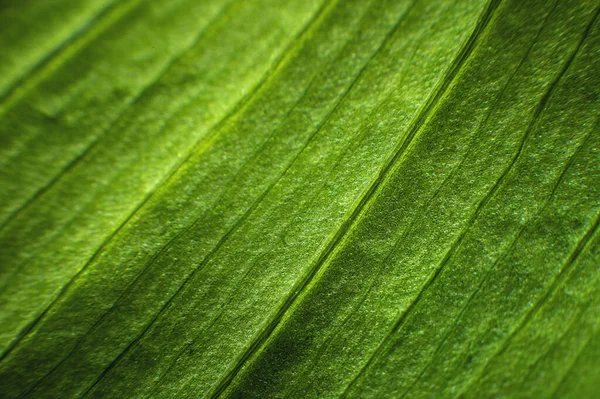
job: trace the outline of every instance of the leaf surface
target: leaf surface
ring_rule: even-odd
[[[600,246],[600,5],[595,1],[520,1],[254,0],[74,2],[45,0],[36,5],[15,2],[0,6],[0,19],[10,27],[0,35],[7,51],[0,61],[1,174],[0,241],[0,393],[6,398],[133,397],[361,397],[593,397],[599,394]],[[35,20],[45,36],[28,28]]]

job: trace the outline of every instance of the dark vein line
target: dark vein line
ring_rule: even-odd
[[[231,236],[248,218],[260,204],[271,190],[275,186],[279,179],[275,180],[253,203],[248,209],[223,236],[197,267],[185,278],[183,282],[145,327],[142,331],[119,355],[100,375],[93,385],[83,394],[83,397],[87,395],[106,375],[111,369],[115,367],[126,354],[130,352],[145,335],[155,323],[169,308],[174,301],[184,290],[197,273],[204,269],[206,265],[222,247],[228,240]],[[292,166],[293,162],[291,162],[279,177],[284,175]],[[294,157],[294,161],[299,157],[301,152]],[[303,149],[308,145],[308,141]],[[192,224],[193,226],[197,221]]]
[[[129,215],[107,240],[102,243],[98,249],[99,252],[121,228],[130,221],[135,213],[141,209],[159,187],[173,176],[180,168],[184,163],[188,161],[195,152],[196,148],[203,142],[208,142],[215,137],[227,120],[233,117],[248,101],[255,94],[256,90],[252,90],[246,97],[241,99],[239,104],[233,107],[230,112],[209,130],[207,135],[199,139],[196,143],[191,146],[187,156],[173,167],[171,171],[167,171],[150,192],[146,194],[142,201]],[[157,78],[148,84],[131,103],[127,104],[126,108],[135,104],[144,94],[144,92],[151,90],[164,76],[168,75],[169,69],[174,64],[193,49],[211,28],[217,24],[237,2],[233,1],[222,8],[197,36],[191,45],[170,61]],[[169,123],[175,118],[181,110],[193,102],[195,98],[190,100],[178,110],[173,113],[160,129],[160,132],[164,131]],[[76,162],[84,158],[86,154],[102,139],[102,135],[94,142],[75,160],[67,167],[74,167]],[[10,352],[19,342],[24,335],[28,333],[30,329],[24,328],[25,333],[21,333],[16,337],[17,341],[14,341],[5,349]],[[119,122],[119,118],[128,110],[124,109],[104,132],[107,133]],[[75,216],[71,220],[54,234],[54,236],[58,235],[72,225],[76,221]],[[262,77],[255,89],[258,89],[262,83],[266,80],[268,73]],[[5,352],[0,355],[0,361],[4,358],[7,353]],[[25,207],[24,206],[15,212],[11,217],[14,216]],[[55,300],[45,309],[47,310],[55,304]],[[72,280],[76,279],[80,273],[78,273],[72,277]],[[59,176],[50,184],[54,184],[61,176]],[[284,59],[282,58],[274,64],[277,65]],[[65,169],[60,173],[65,174],[69,170]],[[8,221],[0,226],[1,230]],[[120,176],[123,172],[122,170],[116,177]],[[59,296],[64,292],[61,289]],[[44,317],[42,313],[39,318]],[[89,265],[85,264],[84,269]],[[30,202],[37,198],[32,198]],[[38,323],[35,319],[33,323]],[[36,196],[40,197],[43,193]],[[96,254],[90,259],[91,261]]]
[[[387,173],[395,161],[400,158],[401,152],[403,152],[418,130],[423,126],[426,119],[433,110],[450,85],[458,74],[461,68],[472,53],[476,43],[489,24],[493,14],[500,4],[501,0],[491,0],[486,8],[468,40],[455,60],[449,72],[443,81],[439,89],[428,103],[422,114],[418,117],[417,122],[411,131],[408,138],[402,145],[399,152],[393,158],[392,163],[388,164],[383,173]],[[382,342],[352,381],[348,385],[342,395],[342,397],[347,397],[350,391],[370,366],[383,350],[387,342],[404,320],[401,318],[389,335]],[[379,183],[385,175],[380,175]],[[415,302],[413,302],[406,312],[407,313]]]
[[[554,353],[568,334],[570,333],[579,326],[584,316],[593,304],[593,300],[588,300],[584,305],[579,307],[575,316],[571,318],[563,333],[549,346],[548,350],[541,355],[531,364],[526,368],[529,370],[519,385],[519,391],[524,392],[525,384],[530,381],[531,378],[540,363],[546,358]],[[598,279],[594,278],[592,282],[593,284],[597,284]]]
[[[130,288],[138,282],[146,271],[147,268],[157,260],[159,256],[163,254],[172,242],[174,241],[175,237],[174,237],[159,251],[154,255],[148,263],[143,272],[137,275],[133,282],[129,284],[127,288],[122,292],[118,298],[104,314],[96,320],[92,326],[83,336],[79,337],[71,350],[53,367],[30,388],[19,396],[19,398],[28,396],[32,392],[48,378],[59,369],[62,365],[66,363],[69,359],[76,351],[84,341],[85,338],[98,328],[101,324],[115,309],[129,291]],[[176,262],[171,266],[175,266]],[[49,307],[52,307],[52,303]]]
[[[497,259],[481,281],[475,291],[471,295],[467,303],[463,309],[463,313],[468,307],[469,309],[471,303],[484,286],[491,275],[491,272],[497,268],[497,265],[501,263],[512,250],[523,234],[527,225],[522,225],[515,237],[511,242],[508,248],[499,259]],[[542,209],[538,214],[538,218],[547,207],[555,196],[559,185],[566,174],[568,168],[572,165],[577,154],[576,153],[583,149],[586,143],[586,141],[590,139],[591,133],[588,134],[582,145],[579,146],[567,163],[567,166],[562,171],[559,178],[552,189],[551,193]],[[458,319],[462,318],[462,311],[461,314]],[[600,124],[600,119],[597,120]]]
[[[211,396],[213,398],[219,397],[227,388],[249,360],[264,346],[289,309],[300,295],[308,286],[338,245],[359,213],[366,200],[366,195],[359,201],[359,205],[348,219],[344,221],[332,239],[328,242],[315,263],[304,277],[292,291],[269,324],[248,348],[228,374],[219,382]],[[392,28],[386,35],[377,49],[370,57],[361,69],[352,83],[345,93],[342,99],[342,101],[360,79],[373,59],[385,46],[393,36],[404,19],[417,2],[413,2]],[[336,109],[341,102],[336,105]],[[368,193],[373,192],[368,189]]]
[[[169,250],[173,244],[192,230],[198,223],[202,221],[205,217],[214,208],[207,208],[204,212],[185,228],[181,230],[176,234],[164,245],[160,249],[147,263],[142,270],[121,294],[111,307],[94,325],[90,330],[87,335],[106,317],[112,313],[117,306],[123,299],[127,293],[129,293],[141,278],[146,275],[151,266],[155,263],[158,258]],[[244,167],[256,159],[270,141],[278,127],[270,133],[268,137],[254,155],[241,166],[236,174],[230,181],[236,181]],[[240,222],[239,218],[225,235],[232,234]],[[298,102],[285,114],[284,120],[286,120],[292,112],[297,108]],[[209,257],[213,254],[213,250],[201,261],[201,266],[207,262]],[[255,209],[259,204],[255,201],[246,212],[247,213],[251,210]],[[226,195],[223,192],[214,203],[216,203]],[[218,241],[216,245],[220,247],[223,244]],[[307,93],[306,89],[302,97]],[[196,273],[196,269],[191,273]]]
[[[236,181],[240,175],[241,171],[245,169],[245,166],[256,160],[266,147],[268,143],[272,140],[276,132],[279,132],[281,127],[305,97],[312,86],[316,79],[316,74],[308,84],[301,97],[285,115],[280,124],[272,130],[267,138],[253,156],[242,165],[231,181]],[[242,217],[247,216],[254,211],[272,189],[281,179],[296,161],[300,155],[307,147],[316,133],[315,131],[304,145],[280,175],[274,181],[258,199],[254,201]],[[196,335],[184,350],[180,351],[177,357],[172,363],[166,372],[162,373],[160,379],[170,371],[183,352],[194,343],[197,337]],[[211,212],[213,208],[209,208],[188,227],[185,232],[189,231],[203,219],[207,213]],[[237,227],[239,218],[227,234],[232,234]],[[213,252],[211,251],[204,260],[208,261],[208,257],[212,256]],[[152,391],[154,391],[159,381],[155,381]],[[220,198],[223,198],[225,194],[221,194]],[[214,324],[215,320],[208,329]],[[216,244],[220,247],[220,243]],[[317,131],[320,129],[317,126]],[[197,270],[192,271],[196,272]]]
[[[360,307],[364,304],[367,298],[374,287],[375,286],[375,282],[381,274],[383,268],[379,267],[377,272],[375,276],[371,281],[369,287],[361,298],[357,305],[354,306],[354,310],[350,312],[347,316],[342,322],[336,332],[326,339],[321,348],[315,357],[318,360],[329,345],[332,340],[334,339]],[[413,61],[416,54],[422,42],[419,42],[416,47],[414,51],[408,64],[410,65]],[[401,239],[398,240],[394,243],[393,248],[396,248],[398,244],[407,234],[404,234]],[[433,197],[434,200],[441,189],[440,186]],[[404,80],[405,76],[404,75],[398,87],[401,87],[401,85]],[[446,178],[442,184],[443,186],[448,178]],[[380,262],[380,266],[385,262],[386,261]],[[308,369],[304,373],[308,372]],[[413,223],[411,226],[415,224]],[[389,256],[385,259],[389,258]]]
[[[252,212],[266,196],[288,171],[295,162],[322,129],[324,125],[338,108],[341,103],[347,96],[350,90],[356,82],[358,77],[351,82],[349,87],[344,92],[334,105],[331,111],[327,113],[323,119],[316,128],[315,132],[310,136],[308,140],[288,165],[288,166],[275,180],[267,189],[267,191],[251,208],[246,212]],[[296,102],[293,108],[288,112],[284,118],[284,121],[291,114],[305,97],[312,86],[316,78],[315,75],[305,90],[300,100]],[[262,152],[262,150],[271,139],[279,128],[279,127],[272,132],[252,159],[246,162],[247,165]],[[179,352],[179,354],[175,360],[171,365],[166,372],[161,375],[161,378],[171,370],[174,364],[185,351],[185,349]],[[191,343],[187,345],[186,349],[195,343],[198,337],[197,335]],[[194,223],[195,224],[203,218],[199,217]],[[236,176],[233,180],[237,180],[237,174]],[[155,388],[157,383],[156,381]]]
[[[467,303],[461,312],[455,324],[457,324],[465,310],[470,307],[470,305],[474,299],[481,290],[491,276],[491,272],[496,269],[498,264],[504,260],[512,250],[521,237],[525,230],[526,226],[524,224],[519,230],[515,237],[511,242],[507,250],[505,250],[501,257],[496,260],[490,269],[483,278],[476,289],[469,298]],[[561,178],[566,174],[566,168],[565,168],[556,182],[549,197],[542,209],[538,214],[538,218],[541,215],[552,199],[555,195],[558,186],[561,182]],[[584,143],[575,151],[578,152],[586,144],[584,139]],[[575,154],[573,155],[566,166],[569,167]],[[586,138],[586,140],[589,139],[590,135]]]
[[[587,143],[594,135],[595,130],[600,124],[600,118],[598,118],[595,124],[592,128],[586,135],[581,144],[576,148],[574,152],[569,158],[565,166],[560,173],[559,178],[555,181],[550,194],[542,204],[541,210],[536,215],[536,220],[542,215],[546,208],[550,205],[552,200],[555,198],[557,190],[562,183],[568,171],[573,165],[579,154],[585,148]],[[494,263],[492,269],[495,269],[498,263],[513,250],[512,249],[521,236],[525,231],[526,225],[521,225],[517,234],[506,251],[502,259],[500,259]],[[515,270],[515,265],[512,265],[510,270],[511,274]],[[489,277],[487,274],[485,278]]]
[[[485,119],[479,126],[478,131],[480,131],[487,123],[493,112],[493,110],[504,94],[515,76],[524,64],[533,48],[551,15],[552,15],[558,4],[555,0],[553,7],[546,16],[541,26],[521,60],[519,64],[513,73],[507,81],[500,94],[490,109]],[[404,392],[401,397],[406,396],[421,379],[433,363],[435,357],[440,351],[443,345],[449,337],[454,328],[448,328],[439,344],[431,357],[429,361],[418,376]],[[460,169],[473,148],[474,147],[470,146],[467,154],[463,158],[458,166],[450,173],[453,175]],[[473,294],[469,299],[466,306],[462,308],[456,320],[459,321],[471,302],[471,300],[474,296]],[[449,176],[442,184],[434,196],[434,201],[438,194],[443,186],[449,181]],[[474,292],[478,292],[480,287]]]
[[[127,295],[147,273],[152,265],[164,254],[168,251],[177,240],[192,230],[194,226],[206,216],[213,208],[209,208],[191,223],[186,227],[178,232],[170,239],[154,254],[141,271],[136,276],[132,282],[127,285],[127,286],[113,303],[109,309],[99,318],[96,321],[84,336],[80,337],[73,348],[58,365],[54,367],[44,378],[50,375],[64,363],[76,350],[86,336],[91,334],[101,323],[107,317],[114,311]],[[252,159],[256,158],[266,144],[266,140],[262,147],[257,152]],[[239,173],[231,180],[236,180]],[[245,164],[248,164],[252,160],[248,160]],[[241,166],[240,170],[244,168]],[[224,194],[219,197],[222,198]]]
[[[7,225],[20,213],[41,197],[53,186],[77,165],[81,161],[105,138],[109,135],[113,128],[120,122],[122,117],[134,106],[151,94],[152,90],[171,72],[171,68],[183,57],[191,52],[209,30],[225,16],[228,10],[232,8],[239,0],[230,2],[222,8],[208,24],[199,32],[190,45],[183,49],[169,61],[165,65],[152,80],[145,84],[135,96],[124,104],[123,108],[114,118],[109,124],[85,149],[72,160],[56,175],[45,185],[41,188],[28,199],[18,208],[9,215],[0,225],[0,231]],[[172,116],[164,125],[166,126],[173,118]],[[189,101],[184,107],[194,100],[195,98]],[[173,115],[177,114],[176,110]]]
[[[192,148],[186,157],[170,171],[166,173],[156,185],[142,200],[114,231],[104,240],[89,260],[59,292],[53,301],[27,326],[21,331],[0,356],[0,361],[4,360],[22,340],[39,322],[67,291],[74,281],[79,278],[93,261],[98,257],[106,246],[117,234],[149,200],[161,185],[170,179],[191,156],[198,145],[202,142],[211,139],[213,133],[219,131],[222,125],[239,111],[241,107],[234,107],[222,120],[213,127],[207,136],[200,139]],[[143,95],[160,81],[163,76],[167,75],[172,65],[194,47],[209,29],[221,18],[225,15],[227,10],[237,2],[233,1],[223,8],[209,24],[199,34],[194,43],[173,59],[163,70],[158,77],[151,82],[126,107],[105,131],[105,133],[112,129],[129,107],[141,99]],[[100,142],[104,134],[96,140],[77,157],[54,179],[23,206],[11,215],[9,219],[0,228],[1,229],[29,204],[43,195],[47,190],[80,161]],[[243,107],[257,91],[253,89],[246,98],[241,100]],[[255,89],[261,86],[262,80]]]
[[[161,315],[166,311],[177,296],[181,293],[197,272],[204,268],[207,263],[244,221],[249,217],[262,201],[277,182],[276,181],[256,200],[248,210],[219,241],[197,268],[192,271],[173,295],[161,308],[158,312],[144,329],[124,350],[101,374],[94,383],[83,393],[82,397],[90,393],[93,389],[103,378],[141,339]],[[316,21],[323,15],[328,8],[329,3],[325,2],[322,6],[315,14],[291,43],[284,53],[285,56],[293,49],[313,24]],[[251,94],[249,98],[253,97],[262,85],[279,69],[286,57],[282,56],[277,64],[266,74],[265,78]],[[284,171],[282,175],[286,173],[293,163],[293,161]],[[190,230],[197,221],[196,221],[185,230]],[[247,102],[237,108],[242,109]],[[308,141],[301,151],[305,149],[308,144]],[[175,236],[167,245],[175,240]],[[294,162],[300,154],[300,153],[294,158]],[[160,250],[167,250],[166,246]],[[184,233],[177,233],[180,235]]]
[[[461,319],[468,308],[470,308],[471,303],[481,290],[490,276],[492,271],[496,269],[498,264],[506,258],[516,243],[517,243],[524,232],[527,225],[523,225],[509,245],[508,249],[504,251],[501,257],[497,259],[480,282],[477,287],[469,297],[467,303],[463,306],[452,327],[444,336],[441,342],[429,363],[420,375],[419,379],[421,378],[426,370],[433,361],[433,357],[435,357],[449,336],[455,329]],[[580,150],[584,147],[586,142],[591,136],[591,131],[572,155],[566,165],[561,172],[541,210],[535,220],[537,220],[549,204],[554,197],[557,189]],[[412,383],[411,387],[416,384]],[[411,390],[408,388],[407,392]]]
[[[144,328],[121,352],[99,375],[93,383],[83,393],[81,397],[87,396],[112,369],[132,350],[151,328],[154,324],[170,307],[173,302],[182,292],[198,271],[202,270],[214,255],[237,229],[247,218],[251,212],[248,212],[239,219],[225,235],[221,238],[217,244],[197,267],[184,279],[183,283],[179,286],[175,292],[163,305]],[[253,210],[263,198],[261,195],[255,202],[249,211]]]
[[[516,329],[504,340],[500,349],[492,357],[488,359],[485,366],[480,375],[485,376],[491,366],[492,360],[503,353],[507,348],[513,337],[520,331],[539,309],[544,301],[548,298],[552,290],[556,290],[556,284],[558,284],[564,279],[564,275],[572,263],[583,249],[581,245],[585,245],[597,228],[600,222],[600,214],[591,229],[587,231],[582,241],[579,242],[575,250],[571,255],[565,266],[561,270],[551,286],[529,312]],[[551,96],[553,90],[569,68],[582,46],[600,12],[599,7],[594,16],[586,28],[579,42],[574,50],[571,54],[558,75],[542,99],[542,102],[547,102]],[[575,156],[579,149],[581,149],[591,134],[590,132],[583,143],[570,158],[565,168],[561,173],[551,192],[551,197],[555,194],[558,186],[562,181],[565,171],[573,162]],[[524,230],[524,226],[522,226],[517,237],[518,238]],[[541,113],[546,104],[539,108]],[[516,238],[511,245],[511,249],[516,242]],[[463,389],[463,392],[467,390],[470,384]]]
[[[469,297],[467,302],[456,319],[452,330],[447,333],[443,340],[444,342],[456,327],[466,311],[466,310],[470,308],[471,304],[485,285],[490,277],[493,270],[497,269],[497,266],[509,255],[516,244],[520,239],[526,228],[530,224],[521,226],[517,233],[510,243],[508,247],[494,263],[486,273],[480,282],[477,287]],[[555,183],[553,188],[551,194],[545,202],[537,217],[538,218],[544,211],[551,202],[552,198],[554,198],[557,188],[562,181],[561,178],[566,174],[566,170],[570,167],[576,154],[585,145],[585,141],[589,139],[590,135],[588,135],[583,144],[579,146],[579,147],[572,156],[567,165],[562,171],[559,178]]]
[[[516,335],[525,328],[531,320],[540,310],[548,298],[561,286],[568,276],[570,271],[576,263],[586,247],[593,237],[600,225],[600,212],[591,227],[586,232],[582,238],[578,242],[574,250],[569,257],[567,261],[561,269],[558,275],[553,281],[549,288],[546,290],[542,296],[527,313],[517,327],[509,335],[503,342],[501,347],[494,355],[490,357],[480,375],[483,376],[487,375],[492,365],[493,361],[505,352]]]
[[[4,107],[6,101],[15,94],[16,89],[29,79],[36,74],[41,73],[55,61],[68,48],[78,40],[84,38],[87,34],[91,32],[92,28],[105,18],[109,18],[112,12],[116,10],[120,7],[127,7],[127,3],[111,0],[109,4],[102,8],[87,21],[77,27],[73,33],[64,40],[54,45],[47,54],[41,56],[29,70],[26,75],[19,77],[8,86],[0,96],[0,117],[6,110]],[[117,19],[123,16],[118,14]],[[107,25],[108,28],[113,25]]]
[[[166,174],[162,178],[155,186],[141,201],[132,211],[129,215],[103,242],[88,261],[61,290],[57,296],[47,308],[33,321],[27,326],[0,357],[0,361],[4,360],[9,354],[22,340],[42,319],[49,311],[66,293],[70,287],[86,270],[99,256],[108,244],[133,218],[148,202],[162,186],[174,177],[181,168],[195,153],[197,148],[204,142],[209,142],[220,133],[222,127],[230,120],[240,113],[255,96],[274,73],[278,70],[285,60],[287,55],[293,48],[295,43],[301,37],[312,22],[322,11],[326,7],[322,7],[308,24],[290,43],[290,44],[269,70],[263,75],[257,85],[242,99],[213,127],[208,135],[203,137],[197,142],[193,146],[186,156]]]
[[[430,97],[413,124],[406,139],[400,144],[394,154],[382,169],[377,177],[361,199],[351,215],[341,226],[333,238],[327,245],[318,260],[309,273],[301,283],[300,287],[292,293],[274,320],[258,339],[257,346],[264,344],[282,319],[285,312],[291,305],[299,295],[309,284],[322,266],[332,254],[334,250],[340,243],[352,224],[362,212],[371,197],[396,162],[400,158],[414,136],[426,119],[431,111],[437,103],[458,72],[463,61],[467,58],[470,53],[474,43],[474,37],[472,36],[464,47],[436,91],[434,95]],[[221,384],[212,396],[216,398],[228,387]],[[228,385],[241,369],[242,365],[238,364],[238,367],[231,372],[235,374],[228,378]],[[491,1],[494,6],[489,8],[495,8],[500,1]],[[258,347],[250,350],[250,352],[256,352]],[[479,31],[480,24],[474,30]],[[247,360],[245,356],[240,362]]]
[[[480,283],[477,288],[469,298],[468,302],[463,308],[461,312],[454,325],[455,328],[458,324],[464,313],[470,306],[472,302],[477,295],[481,290],[487,281],[491,274],[492,270],[494,270],[497,266],[510,252],[518,240],[525,229],[526,228],[522,227],[516,237],[511,243],[510,247],[503,253],[502,257],[498,259],[486,274]],[[463,394],[465,392],[472,383],[472,382],[466,385],[462,390]],[[485,375],[488,361],[484,369],[480,374],[481,376]],[[497,353],[492,357],[495,357],[499,354]]]
[[[585,343],[578,352],[573,362],[564,373],[564,374],[554,390],[548,397],[553,398],[557,397],[557,395],[561,388],[567,380],[567,378],[575,368],[579,360],[583,354],[587,352],[586,350],[592,342],[595,335],[598,331],[593,331],[593,332]],[[596,330],[596,328],[593,329]]]
[[[369,287],[365,292],[358,304],[354,306],[354,310],[350,312],[340,325],[336,333],[323,344],[323,347],[328,346],[330,341],[334,339],[360,307],[363,305],[373,289],[377,280],[381,274],[383,269],[382,265],[386,262],[398,246],[407,236],[409,232],[416,222],[416,216],[415,219],[401,237],[397,240],[395,242],[388,256],[386,256],[385,260],[379,263],[378,271],[375,276],[371,281]],[[430,201],[430,203],[434,202],[443,188],[457,169],[464,163],[464,157],[458,166],[453,169],[436,190]],[[490,109],[493,109],[495,105],[503,95],[509,83],[507,83],[498,97]],[[483,122],[480,123],[478,127],[478,133],[481,129],[484,126],[491,115],[491,111],[490,111]],[[322,348],[315,358],[317,359],[321,356],[325,349],[326,348]],[[516,69],[515,71],[510,79],[516,74]],[[430,206],[426,206],[425,210],[429,209]],[[466,156],[471,152],[467,152]],[[471,145],[468,149],[471,150]]]
[[[518,72],[526,60],[529,53],[534,44],[532,43],[517,67],[513,72],[494,102],[483,121],[478,125],[477,132],[473,135],[476,137],[489,120],[498,102],[501,100],[514,77]],[[455,175],[462,167],[473,150],[473,140],[472,140],[466,153],[457,166],[456,165],[436,190],[429,203],[425,208],[423,212],[426,212],[432,205],[439,196],[441,191],[447,186]],[[396,242],[390,253],[382,263],[383,265],[387,262],[399,245],[408,235],[416,223],[419,219],[415,218],[409,227],[401,237]],[[372,284],[367,293],[372,290],[374,284]],[[378,274],[379,276],[382,270],[380,267]]]
[[[588,26],[582,38],[577,46],[563,66],[557,77],[551,84],[538,105],[524,137],[513,160],[505,170],[492,189],[480,204],[471,219],[466,228],[447,254],[432,276],[426,283],[415,299],[409,306],[391,332],[382,343],[379,348],[384,348],[396,331],[400,329],[407,319],[408,315],[422,298],[425,292],[433,283],[440,274],[444,267],[463,241],[466,233],[478,217],[481,211],[491,199],[500,187],[520,157],[523,151],[526,141],[537,122],[559,81],[564,75],[575,57],[587,35],[596,17],[592,21]],[[377,356],[381,356],[380,352]]]
[[[337,336],[350,319],[363,304],[367,298],[368,294],[372,289],[374,284],[372,283],[367,291],[367,295],[364,295],[359,302],[359,304],[354,307],[354,311],[350,312],[337,329],[335,333],[329,334],[314,357],[317,362],[321,357],[327,348],[330,344]],[[410,67],[419,48],[420,48],[421,42],[419,42],[416,47],[407,65]],[[405,73],[397,87],[401,87],[405,79],[406,75]],[[373,280],[376,280],[380,274],[379,271]],[[309,370],[306,370],[302,373],[304,377]],[[390,95],[385,99],[389,99]],[[380,106],[378,110],[381,108]]]
[[[194,345],[201,334],[198,334],[193,337],[191,341],[181,349],[170,363],[168,368],[156,378],[148,394],[144,395],[144,397],[152,397],[153,393],[158,389],[160,381],[173,369],[182,355],[186,352]],[[220,311],[219,313],[208,326],[204,331],[210,331],[218,321],[232,302],[236,295],[231,295],[227,302],[223,303],[220,307]],[[246,279],[260,261],[272,251],[268,251],[259,256],[257,260],[249,267],[240,280],[240,284]]]
[[[214,255],[245,220],[249,217],[281,179],[290,169],[327,122],[339,108],[343,101],[357,82],[369,63],[379,51],[379,48],[367,61],[355,79],[350,84],[337,101],[332,110],[328,112],[324,119],[320,123],[315,131],[289,164],[279,175],[277,178],[256,201],[252,205],[246,212],[227,233],[223,236],[219,242],[196,269],[185,279],[183,283],[173,296],[168,302],[170,303],[183,291],[185,287],[194,276],[198,272],[203,269],[206,264],[211,260]],[[141,339],[144,334],[149,330],[152,324],[159,318],[162,313],[167,310],[168,304],[166,304],[159,312],[153,320],[148,324],[146,329],[141,334],[138,338]],[[123,357],[129,349],[134,346],[134,342],[122,353]]]

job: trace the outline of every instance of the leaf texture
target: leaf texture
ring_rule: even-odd
[[[437,0],[218,0],[90,1],[42,0],[0,3],[0,44],[0,165],[0,396],[8,398],[184,398],[207,397],[246,398],[595,397],[600,395],[600,281],[600,5],[597,1]]]

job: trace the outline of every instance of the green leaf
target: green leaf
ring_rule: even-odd
[[[0,2],[0,187],[0,396],[8,398],[341,397],[357,398],[412,397],[595,397],[600,395],[600,7],[597,1],[471,0],[233,0],[9,1]]]

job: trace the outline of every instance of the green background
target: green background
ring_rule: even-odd
[[[2,0],[0,4],[0,392],[2,398],[194,398],[198,397],[267,398],[489,398],[596,398],[600,390],[600,3],[582,0],[413,0]]]

